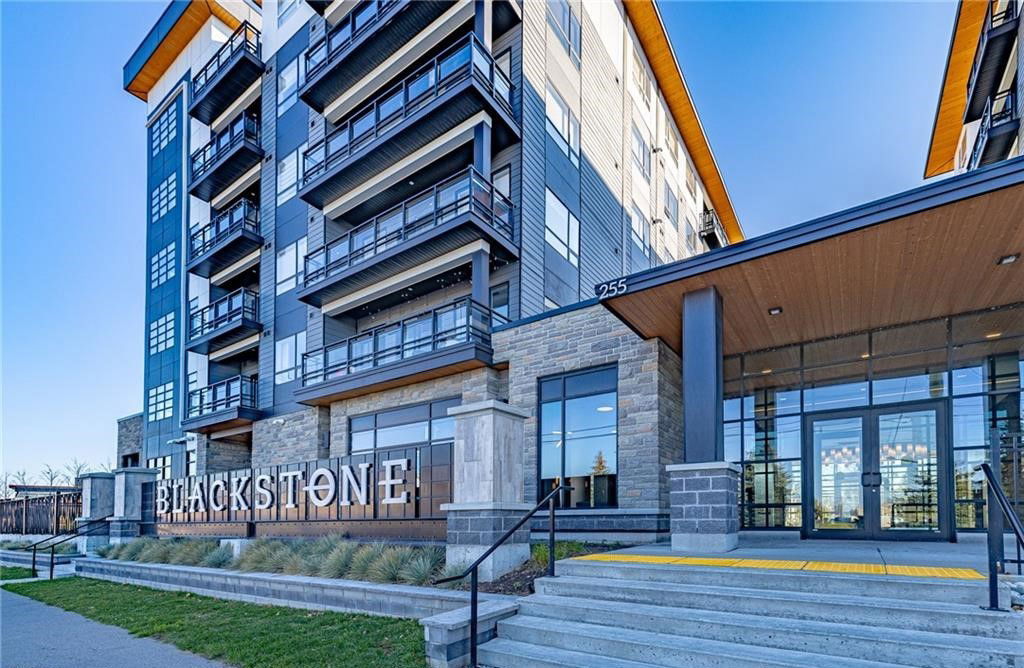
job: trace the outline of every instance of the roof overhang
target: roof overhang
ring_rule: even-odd
[[[652,0],[624,0],[624,6],[667,104],[669,111],[681,133],[682,139],[731,243],[742,241],[744,236],[727,190],[687,87],[656,3]]]
[[[961,0],[954,23],[940,95],[937,105],[933,129],[924,172],[924,178],[933,177],[953,170],[957,144],[960,137],[967,100],[967,87],[987,8],[988,0]]]
[[[145,101],[151,89],[211,16],[215,16],[233,31],[242,22],[221,4],[213,0],[172,0],[155,24],[123,67],[123,85],[125,90]]]
[[[1024,251],[1024,158],[1016,158],[681,261],[634,274],[614,283],[615,296],[602,303],[643,338],[658,338],[681,353],[681,303],[683,294],[713,285],[722,294],[724,327],[723,351],[728,355],[1016,303],[1024,301],[1024,259],[1004,266],[996,263],[1002,257]],[[768,309],[782,306],[782,314],[769,316]]]

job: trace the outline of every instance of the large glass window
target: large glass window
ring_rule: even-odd
[[[157,473],[156,480],[169,480],[171,477],[171,456],[165,456],[147,459],[146,464],[147,468],[157,469]]]
[[[302,356],[306,351],[306,332],[304,331],[279,339],[275,343],[275,384],[280,384],[296,380],[301,363]]]
[[[151,192],[151,222],[155,222],[176,205],[177,187],[177,172],[173,172]]]
[[[299,184],[302,179],[302,156],[308,144],[304,143],[297,148],[283,157],[277,164],[277,205],[279,206],[296,196]]]
[[[547,85],[546,112],[547,118],[547,131],[562,151],[570,160],[574,166],[579,167],[580,145],[580,129],[579,122],[564,99],[549,81]]]
[[[545,231],[545,241],[574,266],[579,266],[579,221],[558,198],[550,190],[546,190]]]
[[[640,97],[649,109],[651,102],[653,95],[653,86],[651,78],[641,56],[639,49],[634,49],[633,53],[634,57],[633,64],[633,77],[634,85]]]
[[[172,242],[166,246],[151,257],[150,268],[150,284],[152,289],[175,276],[176,262],[176,249],[175,242]]]
[[[448,416],[447,412],[449,408],[459,405],[460,399],[454,398],[402,407],[350,418],[350,449],[353,453],[376,449],[427,444],[454,440],[454,418]]]
[[[177,111],[176,106],[172,104],[162,113],[152,125],[150,130],[152,155],[155,156],[168,144],[176,137],[177,129]]]
[[[642,177],[649,182],[651,174],[651,150],[648,142],[636,125],[632,125],[632,154],[635,165]]]
[[[173,382],[169,382],[156,387],[149,388],[147,395],[147,413],[148,421],[152,422],[172,417],[173,411]]]
[[[567,0],[548,0],[548,17],[549,23],[576,67],[580,67],[581,45],[581,27],[579,19],[574,13]]]
[[[603,368],[539,379],[540,444],[538,500],[564,481],[574,488],[559,502],[562,508],[590,508],[613,507],[617,506],[617,366]]]
[[[298,89],[303,85],[305,77],[305,53],[301,53],[290,62],[279,69],[277,80],[277,113],[279,117],[296,102]]]
[[[650,267],[651,247],[651,230],[650,221],[634,203],[630,220],[631,239],[633,244],[631,256],[631,271],[636,272]]]
[[[172,311],[150,323],[149,328],[149,354],[153,354],[158,353],[173,347],[174,343],[175,311]]]
[[[276,257],[276,294],[280,295],[302,284],[304,271],[304,262],[307,249],[307,238],[303,237],[295,242],[286,246],[278,251]]]

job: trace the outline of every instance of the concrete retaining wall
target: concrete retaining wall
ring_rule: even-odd
[[[245,573],[220,569],[161,564],[146,564],[124,561],[88,558],[75,561],[76,575],[173,591],[185,591],[218,598],[307,609],[365,613],[385,616],[419,619],[467,606],[470,595],[466,592],[396,584],[380,584],[359,581],[273,574]],[[481,601],[514,599],[509,596],[481,594]]]
[[[27,567],[31,566],[32,558],[32,552],[19,550],[0,550],[0,562],[9,565],[23,566]],[[83,557],[85,555],[65,553],[66,554],[56,554],[54,560],[54,564],[66,564],[71,562],[71,560]],[[37,552],[36,563],[37,568],[48,567],[50,556],[48,550],[41,550]]]

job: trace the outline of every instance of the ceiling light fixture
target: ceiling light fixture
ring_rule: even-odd
[[[986,340],[987,339],[994,339],[998,338],[1002,336],[1002,332],[992,332],[985,335]]]
[[[1020,257],[1020,253],[1016,253],[1000,257],[996,265],[1008,265],[1013,263],[1017,261]]]
[[[768,309],[768,314],[772,316],[778,315],[782,313],[783,311],[782,307],[778,306],[774,307],[772,307]]]

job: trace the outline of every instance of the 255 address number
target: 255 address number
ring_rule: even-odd
[[[598,296],[599,300],[615,297],[622,294],[625,294],[627,290],[626,280],[623,278],[598,285]]]

